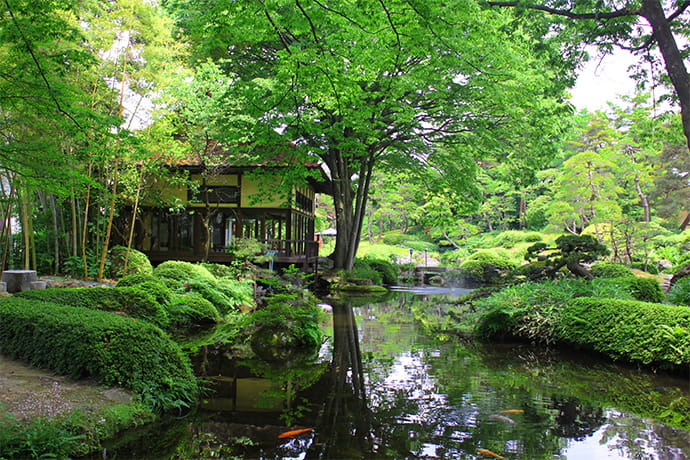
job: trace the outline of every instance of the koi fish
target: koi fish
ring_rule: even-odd
[[[489,450],[485,449],[478,448],[477,451],[478,453],[490,456],[499,460],[507,460],[506,458],[499,455]]]
[[[508,423],[512,425],[516,424],[516,422],[508,417],[496,414],[493,414],[488,417],[491,419],[496,420]]]
[[[500,413],[523,413],[524,411],[525,410],[512,409],[510,410],[504,410],[498,412]]]
[[[304,428],[306,429],[301,429],[285,432],[279,435],[278,436],[279,439],[290,438],[295,437],[299,435],[304,433],[313,431],[315,429],[311,428]]]

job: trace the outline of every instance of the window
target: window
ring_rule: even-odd
[[[190,201],[206,203],[217,203],[234,204],[239,203],[240,193],[240,188],[237,186],[209,186],[205,185],[198,188],[200,189],[195,193],[189,190],[188,195],[188,200]]]

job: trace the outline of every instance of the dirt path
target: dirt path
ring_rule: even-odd
[[[78,408],[87,411],[106,406],[129,402],[133,396],[123,390],[103,388],[93,381],[76,381],[67,377],[55,375],[49,371],[33,368],[19,361],[14,361],[0,355],[0,419],[7,419],[9,414],[18,421],[26,422],[38,417],[50,417],[66,413]]]

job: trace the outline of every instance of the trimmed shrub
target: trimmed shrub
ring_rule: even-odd
[[[153,271],[154,276],[162,280],[173,290],[183,290],[185,282],[192,281],[201,281],[214,282],[215,278],[207,269],[200,265],[182,261],[166,261],[157,266]]]
[[[398,233],[389,233],[384,235],[381,242],[388,245],[397,246],[403,244],[405,241],[415,239],[414,237],[406,234]]]
[[[436,244],[424,241],[414,240],[409,240],[402,243],[407,248],[409,248],[419,252],[425,252],[423,251],[432,252],[438,252],[439,248]]]
[[[466,276],[478,282],[485,283],[490,283],[504,277],[518,267],[517,263],[511,259],[509,251],[502,248],[493,248],[491,249],[480,249],[468,257],[460,264],[460,268]]]
[[[121,278],[117,283],[115,287],[122,287],[135,286],[153,295],[157,302],[164,306],[168,305],[172,297],[172,292],[168,287],[164,285],[162,281],[152,275],[138,274],[132,274]]]
[[[115,286],[120,287],[132,286],[140,284],[147,282],[159,282],[160,280],[156,277],[151,274],[136,273],[124,276],[118,280]]]
[[[655,275],[659,274],[659,270],[657,266],[655,264],[651,263],[638,262],[634,262],[631,264],[631,268],[647,272],[647,273]]]
[[[140,251],[122,246],[116,246],[110,249],[110,268],[111,276],[118,278],[131,274],[137,273],[150,274],[153,272],[153,268],[147,256]],[[127,258],[127,266],[126,271],[124,265]]]
[[[355,260],[355,267],[357,267],[361,270],[373,270],[378,273],[377,279],[382,280],[378,284],[393,285],[398,282],[398,272],[395,266],[391,262],[380,259],[370,259],[366,257]],[[357,276],[360,277],[361,274]]]
[[[690,306],[690,277],[684,277],[675,282],[670,290],[667,295],[668,301],[674,304],[679,305],[683,305]]]
[[[186,286],[188,292],[196,293],[213,304],[221,315],[223,315],[229,311],[235,306],[235,302],[224,294],[221,290],[217,289],[217,283],[204,280],[190,280]]]
[[[33,365],[76,378],[95,377],[100,384],[128,388],[140,395],[145,404],[158,412],[189,405],[198,393],[198,386],[188,359],[168,335],[153,325],[107,312],[82,308],[76,308],[23,298],[9,297],[0,300],[0,352],[12,358],[25,360]]]
[[[542,241],[543,237],[541,233],[532,231],[528,232],[515,230],[508,230],[500,233],[496,236],[494,241],[497,246],[513,246],[519,243],[526,242],[533,243]]]
[[[690,360],[690,309],[684,307],[614,299],[582,298],[571,301],[561,314],[560,338],[565,341],[603,353],[614,359],[671,367],[675,365],[687,365]]]
[[[200,295],[195,293],[190,293],[177,296],[172,299],[169,308],[169,313],[171,316],[171,320],[174,324],[181,325],[217,323],[220,319],[218,309],[209,301],[205,299]]]
[[[617,278],[597,278],[592,280],[593,286],[617,291],[629,294],[630,300],[636,300],[655,303],[661,303],[664,299],[664,294],[659,282],[653,278],[638,278],[634,276]],[[626,296],[616,295],[608,297],[623,298]]]
[[[232,307],[237,307],[243,305],[250,306],[254,306],[254,281],[247,279],[242,279],[238,280],[233,278],[224,277],[217,280],[216,288],[231,300]]]
[[[582,279],[562,279],[543,283],[529,282],[508,287],[476,301],[474,305],[477,310],[485,312],[479,320],[474,333],[481,339],[491,339],[505,337],[515,337],[548,344],[558,341],[557,331],[560,323],[561,309],[577,297],[594,297],[617,298],[632,300],[631,294],[609,280],[601,283],[598,279],[591,283]]]
[[[13,296],[17,297],[31,299],[73,307],[80,307],[122,313],[137,319],[148,321],[161,327],[165,327],[168,323],[167,312],[150,292],[139,286],[132,286],[128,287],[116,287],[110,288],[102,287],[80,288],[59,288],[40,290],[21,291]]]
[[[595,264],[591,267],[590,272],[595,278],[618,278],[633,277],[635,276],[632,270],[624,265],[603,261]]]
[[[214,277],[218,278],[229,277],[234,278],[238,276],[239,272],[237,269],[231,266],[227,265],[211,263],[200,263],[199,265],[208,270]]]

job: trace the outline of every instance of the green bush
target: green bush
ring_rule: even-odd
[[[77,378],[94,377],[103,385],[128,388],[140,395],[145,404],[157,411],[162,411],[187,406],[197,396],[198,386],[193,374],[189,360],[167,334],[154,325],[107,312],[59,305],[15,296],[0,300],[0,353],[15,359],[22,359],[38,367],[49,369],[59,374]]]
[[[402,244],[407,248],[409,248],[419,252],[425,252],[423,251],[432,252],[438,252],[439,248],[436,244],[424,241],[412,240],[407,241]]]
[[[640,278],[628,276],[619,278],[603,278],[594,280],[593,283],[598,283],[609,284],[613,287],[617,288],[629,293],[633,299],[646,302],[659,303],[664,302],[664,294],[659,282],[653,278]]]
[[[631,264],[631,268],[647,272],[647,273],[655,275],[659,274],[659,270],[657,266],[652,263],[634,262]]]
[[[374,268],[370,266],[369,261],[365,259],[356,259],[352,271],[344,273],[346,281],[356,284],[366,284],[379,285],[383,284],[383,275]]]
[[[204,280],[190,280],[186,286],[188,292],[196,293],[213,304],[221,315],[223,315],[230,311],[235,305],[234,301],[217,288],[217,283]]]
[[[118,280],[115,286],[120,287],[132,286],[140,284],[147,282],[159,282],[160,280],[156,277],[151,274],[136,273],[124,276]]]
[[[199,265],[208,270],[214,277],[219,278],[227,277],[234,278],[241,274],[236,267],[227,265],[210,263],[200,263]]]
[[[635,276],[632,270],[624,265],[603,261],[595,264],[591,267],[590,272],[595,278],[616,278],[633,277]]]
[[[156,267],[153,271],[153,275],[165,282],[171,289],[180,291],[184,289],[185,283],[189,281],[201,281],[214,282],[215,278],[207,269],[200,265],[182,261],[165,261]]]
[[[668,293],[667,296],[668,301],[674,304],[679,305],[683,305],[690,306],[690,277],[684,277],[675,282]]]
[[[110,249],[110,272],[112,277],[116,278],[120,278],[127,275],[137,273],[152,274],[153,268],[147,256],[140,251],[122,246],[116,246]],[[127,267],[125,271],[125,261],[127,258]]]
[[[212,303],[196,293],[190,293],[181,295],[174,297],[169,306],[169,313],[173,324],[180,325],[189,325],[215,323],[219,322],[220,316],[218,309]]]
[[[687,365],[690,360],[690,309],[685,307],[612,299],[590,298],[573,299],[563,310],[561,316],[560,339],[607,355],[612,358],[645,364],[654,364],[663,367],[673,367],[673,365]]]
[[[509,247],[514,246],[519,243],[528,242],[533,243],[542,241],[543,237],[541,233],[532,231],[528,232],[515,230],[509,230],[499,233],[495,238],[495,244],[498,246]]]
[[[121,313],[137,319],[148,321],[161,327],[167,326],[168,318],[166,310],[147,289],[139,286],[122,287],[62,288],[24,291],[17,293],[15,297],[38,300],[73,307],[80,307]]]
[[[357,259],[356,264],[360,264],[368,266],[368,268],[377,272],[380,276],[382,284],[389,285],[395,285],[398,281],[398,272],[395,266],[390,262],[385,260],[364,258],[360,259]]]
[[[381,242],[388,245],[394,246],[398,246],[402,244],[406,241],[415,239],[414,237],[406,234],[398,233],[389,233],[384,235]]]
[[[122,278],[117,282],[115,287],[129,287],[134,286],[149,293],[163,306],[167,306],[172,298],[172,291],[158,278],[152,275],[144,274],[131,274]]]
[[[508,287],[476,301],[474,305],[478,311],[484,312],[478,321],[475,333],[480,339],[491,339],[503,337],[514,337],[547,344],[556,342],[562,308],[576,298],[583,297],[595,297],[616,298],[632,300],[632,296],[618,285],[607,280],[589,282],[582,279],[561,279],[541,283],[529,282]]]
[[[217,280],[216,288],[231,300],[232,307],[244,306],[254,306],[254,281],[247,279],[240,279],[240,280],[229,277],[224,277]]]
[[[461,263],[459,267],[466,276],[478,282],[485,283],[491,283],[505,277],[518,267],[518,264],[512,260],[508,251],[502,248],[492,248],[490,249],[480,249],[468,257]]]

